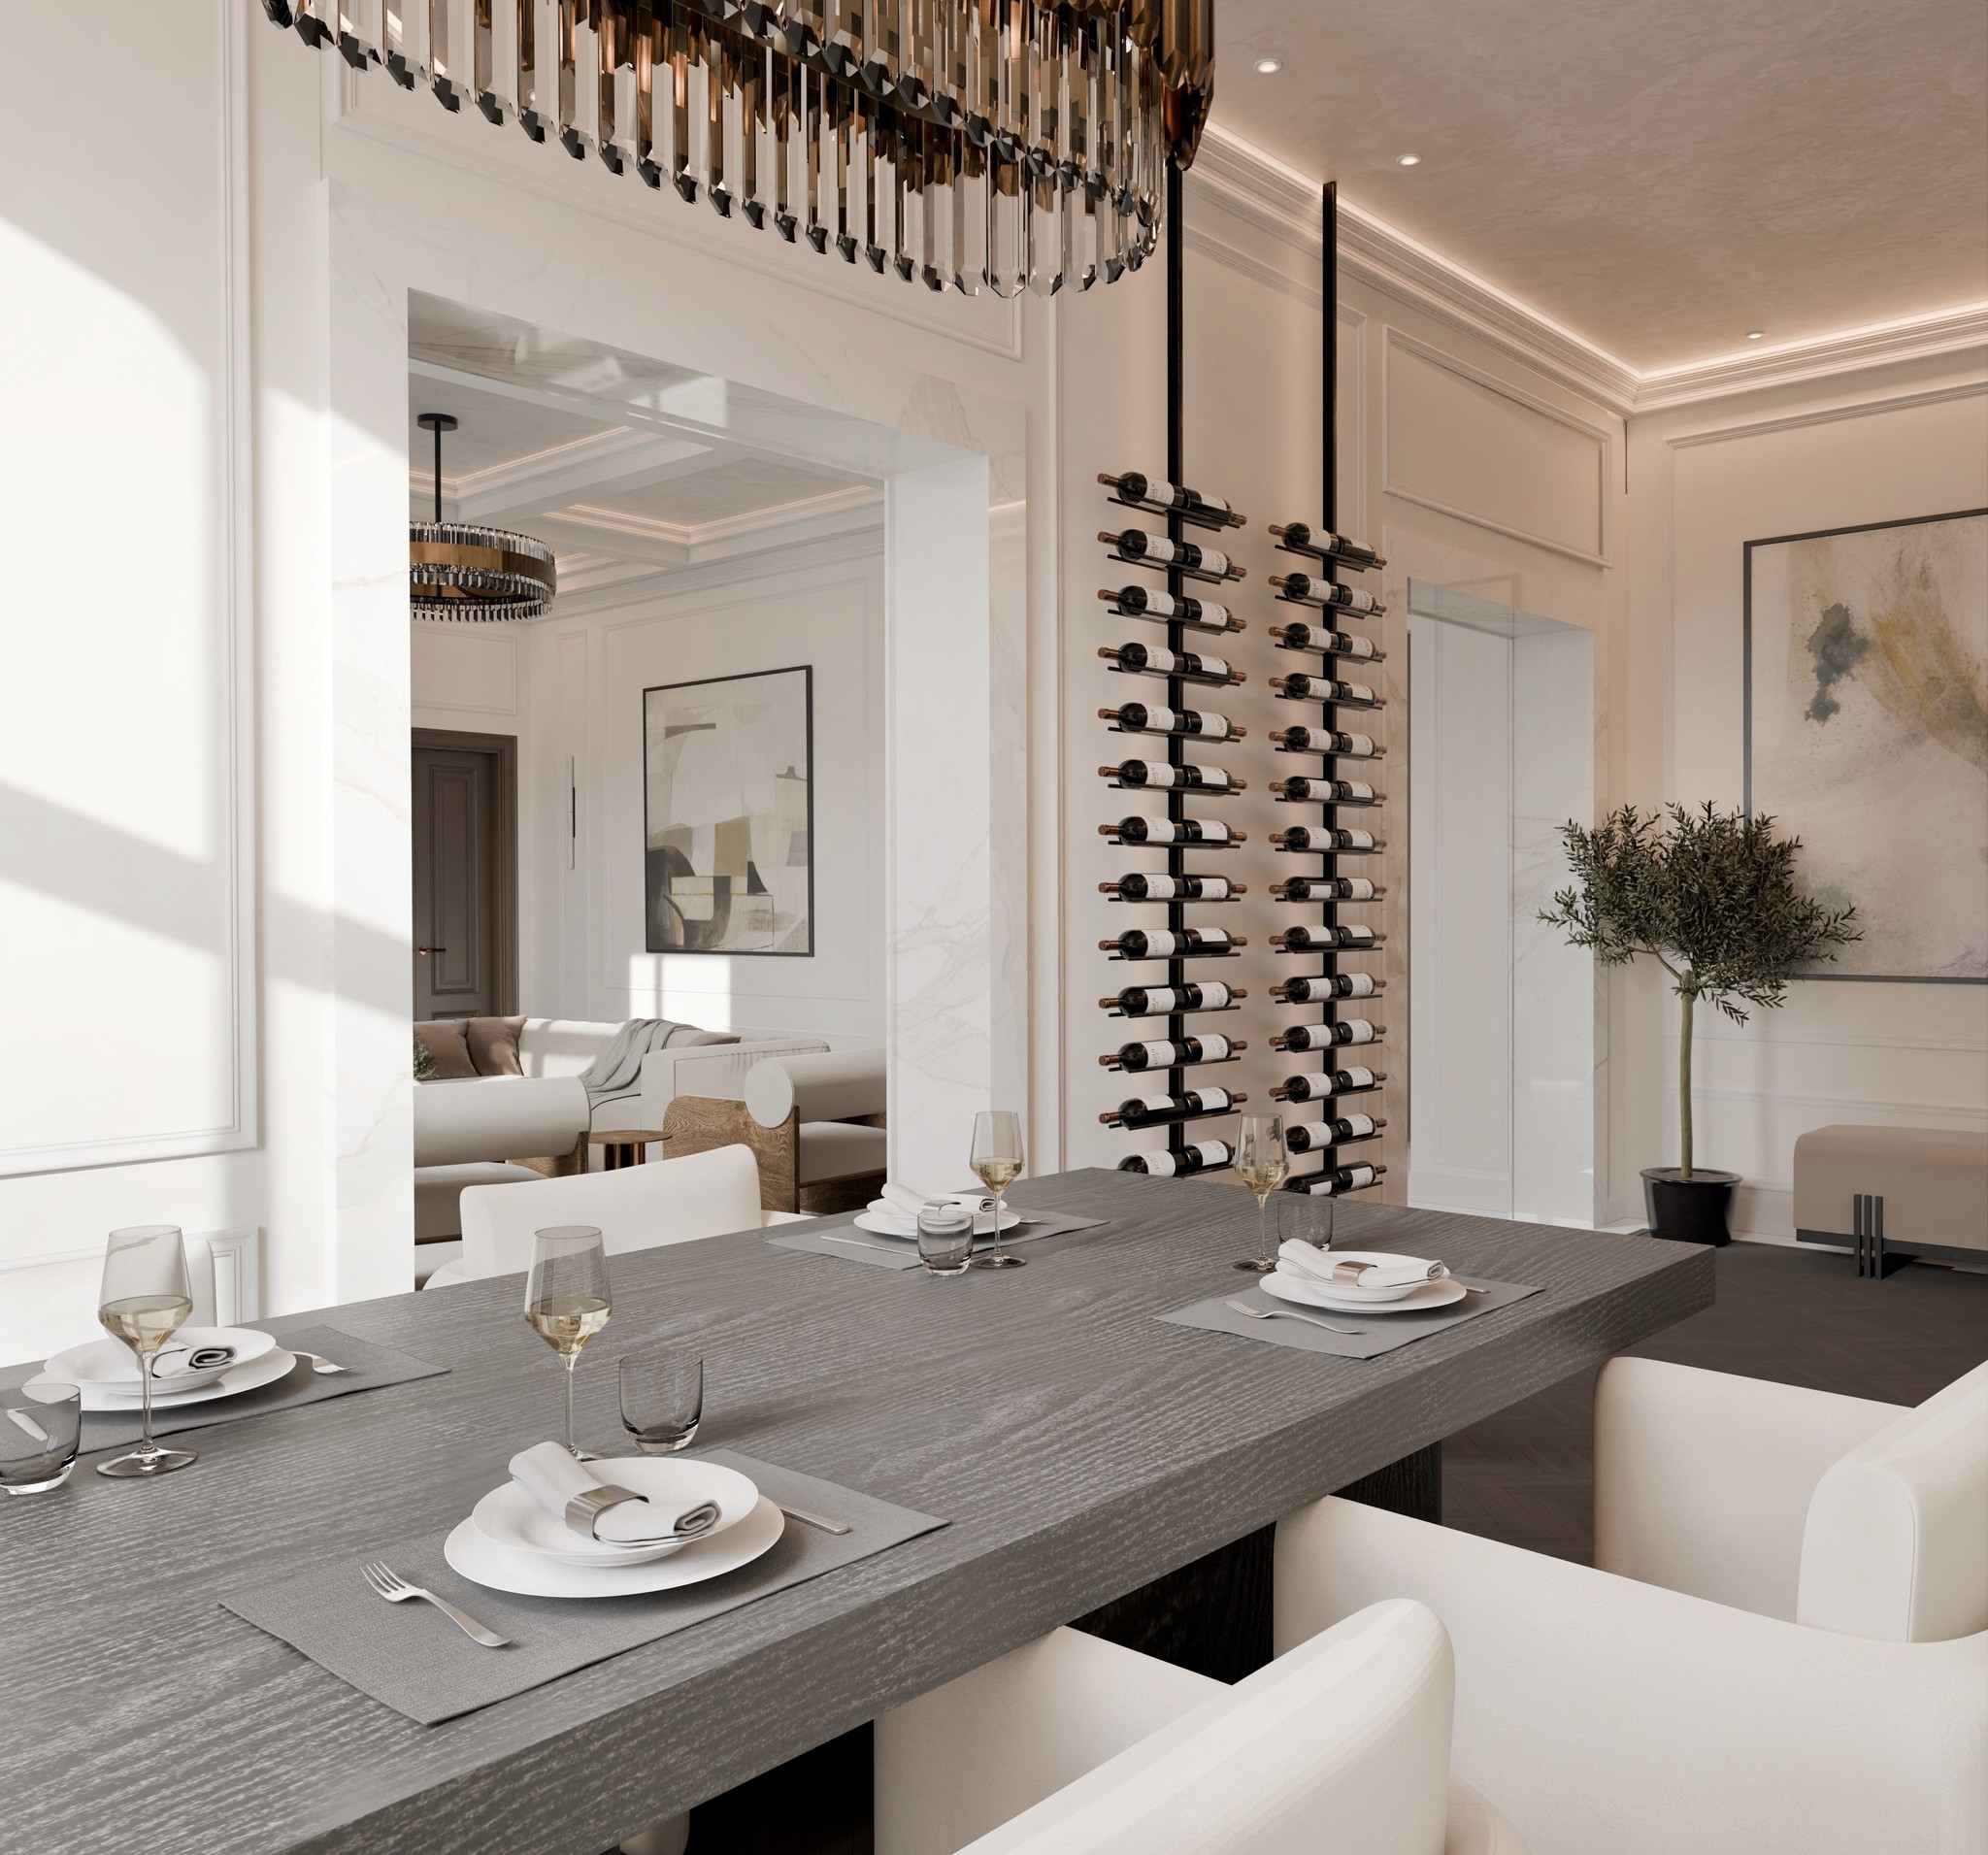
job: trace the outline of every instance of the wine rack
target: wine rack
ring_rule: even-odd
[[[1361,724],[1388,705],[1369,679],[1387,656],[1368,629],[1386,614],[1380,596],[1358,582],[1387,565],[1375,549],[1337,532],[1337,188],[1328,183],[1323,194],[1325,304],[1323,504],[1321,525],[1271,525],[1270,537],[1294,565],[1270,579],[1272,590],[1290,616],[1271,627],[1272,642],[1294,660],[1290,671],[1270,680],[1273,698],[1295,717],[1271,735],[1278,753],[1293,756],[1299,771],[1272,782],[1272,798],[1304,820],[1271,834],[1275,851],[1317,866],[1315,874],[1298,867],[1271,886],[1278,903],[1319,914],[1272,935],[1276,954],[1310,968],[1276,983],[1272,996],[1292,1010],[1324,1013],[1279,1030],[1271,1045],[1293,1059],[1294,1071],[1271,1094],[1285,1105],[1322,1103],[1322,1118],[1286,1124],[1287,1148],[1295,1160],[1317,1154],[1319,1163],[1288,1177],[1285,1190],[1334,1195],[1376,1185],[1387,1169],[1358,1156],[1388,1123],[1377,1110],[1386,1075],[1373,1056],[1385,1035],[1385,980],[1341,969],[1342,955],[1378,949],[1386,940],[1366,918],[1385,896],[1382,777],[1386,753]]]

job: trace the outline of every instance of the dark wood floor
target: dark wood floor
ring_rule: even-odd
[[[1917,1263],[1881,1281],[1858,1278],[1848,1255],[1741,1242],[1717,1252],[1717,1305],[1630,1350],[1640,1356],[1903,1405],[1914,1405],[1988,1358],[1988,1276]],[[1448,1440],[1444,1448],[1444,1524],[1546,1554],[1588,1563],[1592,1556],[1592,1372],[1548,1389]]]
[[[1917,1263],[1879,1282],[1857,1278],[1847,1255],[1738,1243],[1717,1253],[1717,1305],[1634,1349],[1640,1355],[1904,1405],[1915,1404],[1988,1357],[1988,1277]],[[1548,1554],[1588,1562],[1591,1550],[1593,1373],[1565,1381],[1447,1441],[1442,1454],[1444,1524]],[[695,1811],[689,1855],[868,1855],[870,1848],[867,1727]]]

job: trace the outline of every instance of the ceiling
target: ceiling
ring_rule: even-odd
[[[1977,0],[1222,0],[1214,121],[1298,171],[1338,182],[1348,199],[1643,374],[1748,350],[1747,331],[1764,330],[1766,348],[1988,300],[1988,9]],[[1270,55],[1282,62],[1272,76],[1252,68]]]
[[[412,308],[409,409],[410,513],[414,519],[433,519],[434,438],[415,423],[422,412],[451,414],[459,424],[442,440],[444,516],[523,530],[553,547],[557,555],[562,608],[580,594],[601,591],[804,541],[881,527],[883,495],[875,476],[820,461],[820,420],[811,420],[790,446],[743,440],[736,427],[770,430],[771,409],[719,380],[417,295]]]

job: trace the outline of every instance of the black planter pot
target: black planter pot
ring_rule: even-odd
[[[1730,1218],[1733,1197],[1740,1176],[1727,1172],[1696,1169],[1687,1176],[1674,1168],[1654,1168],[1641,1171],[1650,1234],[1661,1239],[1720,1246],[1731,1242]]]

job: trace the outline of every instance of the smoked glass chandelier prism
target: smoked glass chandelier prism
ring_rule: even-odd
[[[1153,250],[1163,215],[1167,163],[1191,164],[1212,94],[1212,0],[262,0],[269,17],[320,49],[336,48],[356,70],[381,65],[404,87],[427,86],[450,113],[469,102],[493,123],[514,120],[535,142],[554,139],[577,160],[595,154],[609,168],[815,249],[940,290],[1051,293],[1115,280]]]
[[[552,550],[533,537],[509,530],[443,519],[442,435],[459,424],[453,415],[429,412],[418,414],[416,423],[434,436],[434,520],[410,523],[410,610],[414,617],[454,621],[500,622],[536,619],[546,614],[556,592],[556,563]]]

